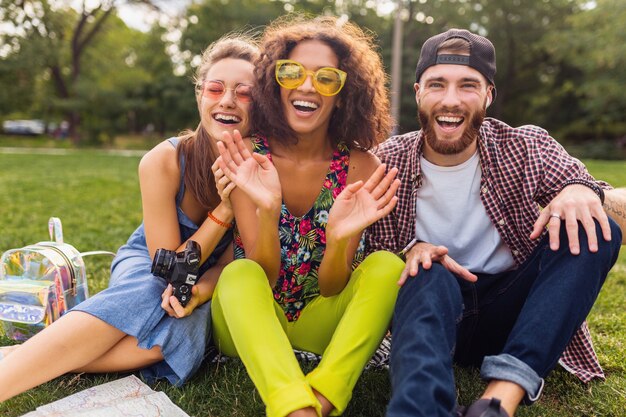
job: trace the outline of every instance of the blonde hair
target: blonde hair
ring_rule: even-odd
[[[207,47],[202,54],[201,62],[196,71],[194,78],[195,87],[200,90],[207,74],[213,65],[220,60],[228,58],[235,59],[239,59],[254,63],[259,56],[259,50],[255,40],[252,36],[244,34],[230,34],[224,36]]]

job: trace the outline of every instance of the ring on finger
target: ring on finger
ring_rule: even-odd
[[[561,216],[557,213],[551,213],[550,216],[550,218],[555,218],[559,220],[561,220]]]

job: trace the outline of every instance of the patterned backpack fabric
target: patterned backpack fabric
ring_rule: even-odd
[[[115,256],[112,252],[98,251],[81,253],[72,246],[64,242],[60,219],[52,217],[49,221],[50,240],[20,248],[7,250],[0,259],[0,331],[13,340],[24,341],[56,320],[73,307],[88,297],[88,289],[83,256],[94,254],[109,254]]]

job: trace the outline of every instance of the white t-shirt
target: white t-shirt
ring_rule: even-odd
[[[490,220],[480,198],[481,169],[477,151],[470,159],[459,165],[451,167],[445,167],[434,165],[421,156],[422,178],[422,185],[418,190],[416,205],[416,233],[417,239],[437,245],[442,245],[448,248],[450,257],[472,272],[493,274],[512,269],[515,265],[510,250],[502,240],[497,230]]]

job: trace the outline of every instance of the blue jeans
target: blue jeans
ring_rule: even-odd
[[[417,276],[408,280],[400,290],[393,318],[391,358],[390,362],[392,397],[387,410],[387,417],[451,416],[456,405],[455,385],[452,365],[453,360],[462,365],[482,365],[481,376],[486,379],[497,379],[515,382],[525,389],[530,400],[535,400],[540,394],[544,378],[555,365],[568,343],[591,309],[610,269],[617,259],[621,242],[621,230],[611,219],[612,242],[605,242],[596,222],[599,251],[590,254],[585,231],[579,230],[581,253],[576,256],[570,254],[564,224],[561,228],[560,247],[557,251],[550,250],[547,235],[519,269],[493,275],[479,274],[476,284],[458,278],[436,262],[429,270],[421,269]]]

